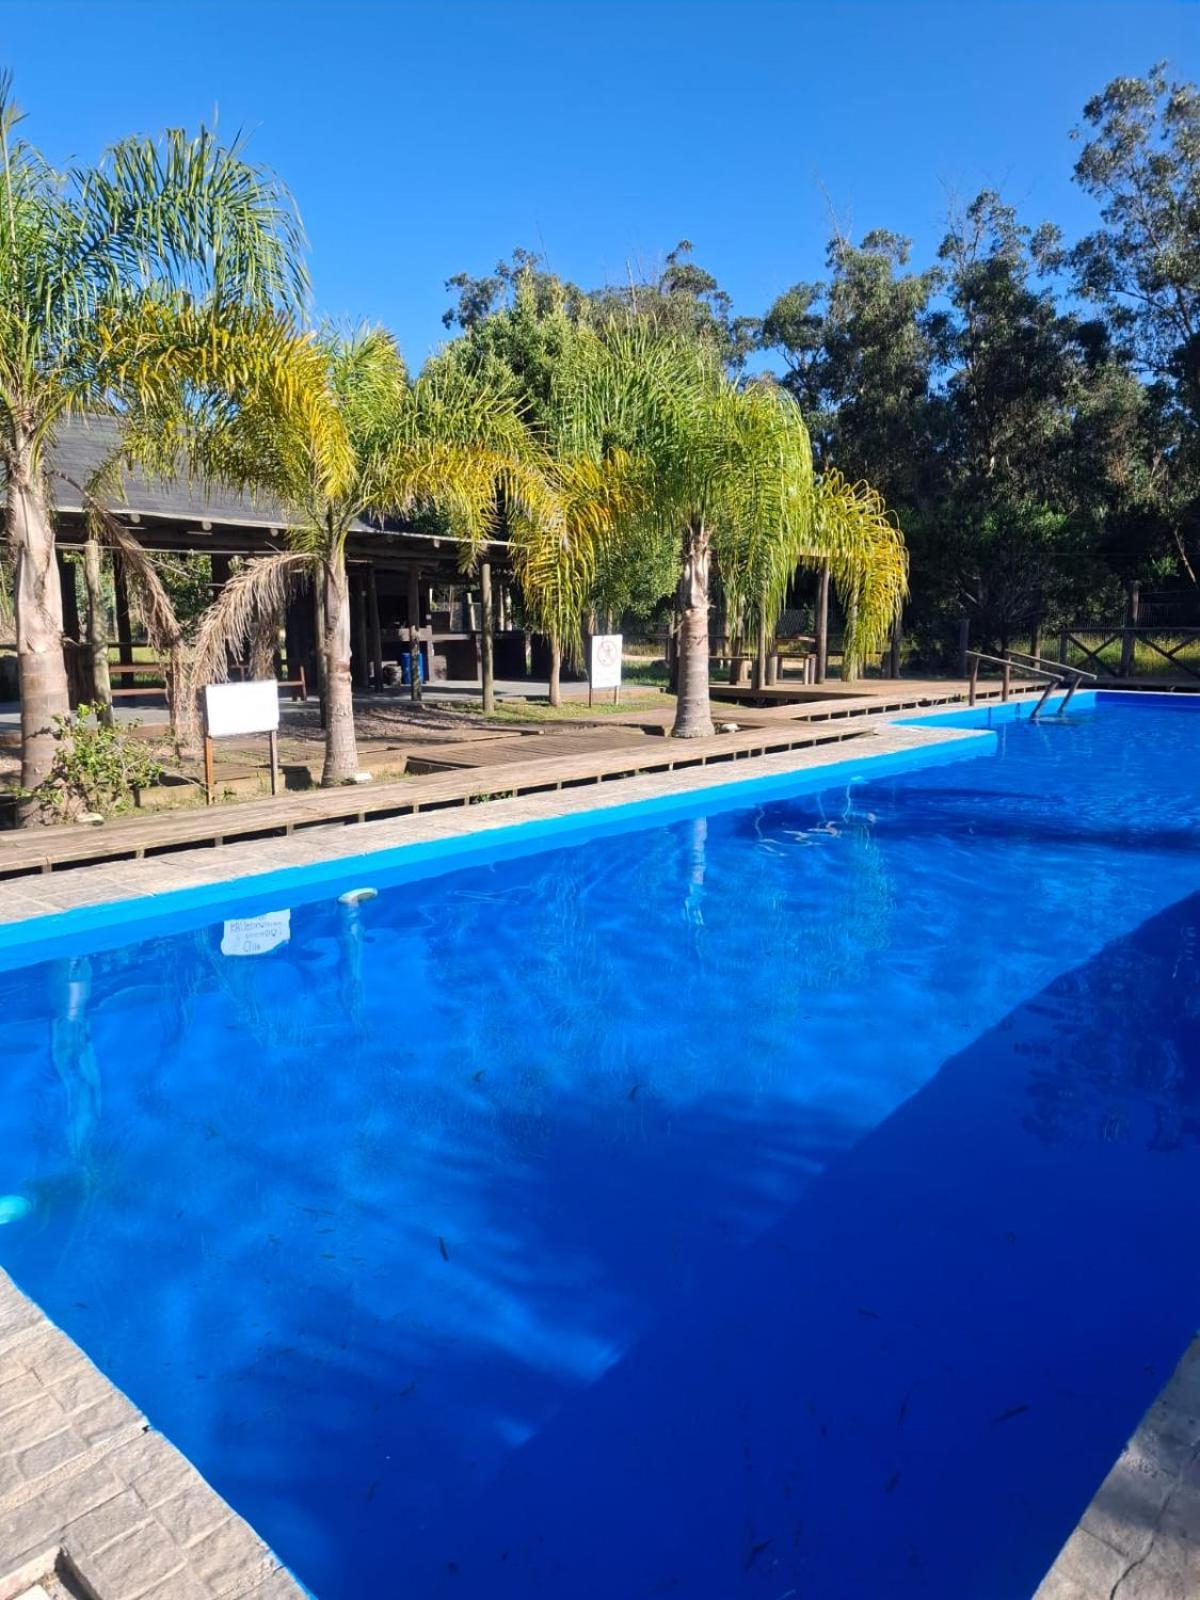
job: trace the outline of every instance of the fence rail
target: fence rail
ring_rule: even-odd
[[[1098,676],[1124,679],[1137,675],[1140,660],[1149,662],[1149,670],[1169,671],[1200,680],[1200,627],[1163,627],[1081,624],[1059,630],[1058,660],[1064,665],[1070,664],[1072,650],[1081,654]],[[1189,660],[1183,652],[1193,652]]]

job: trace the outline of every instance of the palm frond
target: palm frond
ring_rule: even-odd
[[[879,493],[864,482],[850,483],[837,468],[829,468],[818,481],[813,522],[813,542],[805,557],[810,566],[827,559],[834,583],[847,615],[847,651],[855,658],[886,647],[908,592],[908,553],[898,524]]]
[[[260,642],[264,628],[278,622],[299,580],[314,570],[313,558],[301,552],[286,551],[250,561],[231,577],[215,601],[202,616],[188,672],[189,699],[193,701],[205,684],[227,680],[230,662],[243,658]]]

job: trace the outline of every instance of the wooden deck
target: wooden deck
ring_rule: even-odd
[[[549,723],[545,731],[530,729],[510,737],[485,740],[474,738],[457,742],[429,745],[407,754],[407,772],[418,775],[504,764],[556,758],[571,759],[627,747],[641,747],[650,736],[640,727],[627,724],[574,728]]]
[[[966,701],[966,681],[873,680],[858,693],[836,686],[816,699],[749,710],[733,706],[715,713],[739,724],[738,730],[708,739],[681,741],[666,737],[658,718],[642,715],[572,726],[555,723],[511,734],[494,726],[473,730],[469,739],[424,743],[407,751],[415,774],[400,781],[375,782],[329,790],[304,790],[197,810],[136,814],[99,826],[73,825],[0,832],[0,881],[87,865],[138,859],[239,841],[291,834],[298,831],[475,804],[489,799],[551,791],[789,751],[872,735],[874,719],[896,713]],[[986,679],[979,684],[979,701],[1000,700],[1001,684]],[[1014,698],[1039,690],[1040,684],[1013,681]]]
[[[261,837],[288,835],[306,828],[344,824],[480,803],[485,800],[608,782],[631,776],[705,766],[839,742],[871,739],[875,730],[867,724],[820,728],[789,722],[685,742],[639,734],[620,747],[521,759],[388,783],[353,785],[331,790],[317,790],[178,813],[126,817],[101,826],[65,825],[0,833],[0,879],[12,879],[85,865],[136,859]]]

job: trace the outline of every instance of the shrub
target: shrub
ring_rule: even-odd
[[[80,704],[72,714],[54,716],[55,757],[49,774],[37,797],[45,807],[68,817],[85,810],[105,814],[122,811],[135,804],[140,792],[158,782],[163,769],[150,747],[130,733],[137,724],[105,725],[91,705]]]

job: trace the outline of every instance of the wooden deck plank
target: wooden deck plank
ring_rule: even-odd
[[[415,773],[433,773],[441,770],[475,768],[509,761],[561,757],[572,759],[580,755],[631,745],[642,745],[648,736],[640,727],[623,724],[606,727],[562,730],[551,725],[554,731],[527,733],[485,744],[472,740],[432,746],[407,753],[408,771]]]

